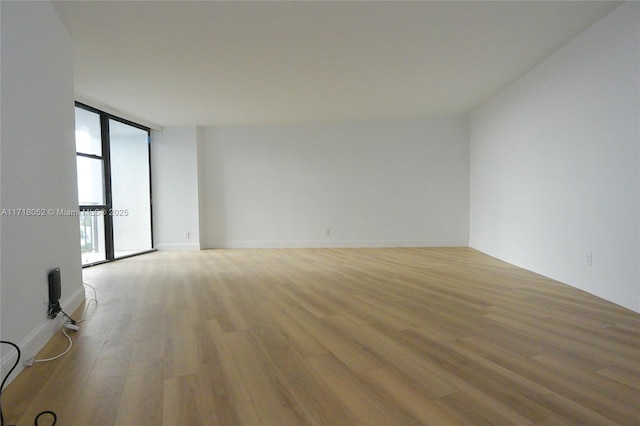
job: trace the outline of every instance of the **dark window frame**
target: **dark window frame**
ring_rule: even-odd
[[[114,261],[155,251],[154,244],[153,221],[153,199],[152,186],[150,128],[145,126],[76,101],[75,107],[97,114],[100,121],[102,156],[76,152],[76,157],[80,156],[87,158],[100,159],[103,163],[104,204],[98,205],[79,205],[79,212],[90,211],[103,211],[105,231],[105,260],[101,260],[84,264],[81,264],[83,268]],[[113,236],[113,217],[107,213],[112,209],[112,193],[111,170],[110,147],[110,136],[109,121],[111,120],[143,130],[147,133],[147,156],[149,168],[149,196],[150,202],[149,207],[150,221],[151,249],[115,258]]]

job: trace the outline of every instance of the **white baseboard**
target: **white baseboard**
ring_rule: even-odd
[[[180,244],[154,244],[154,248],[155,248],[159,251],[186,251],[201,250],[200,245],[196,243],[192,243],[186,244],[178,243]]]
[[[304,241],[227,241],[215,244],[211,247],[206,248],[374,248],[378,247],[382,248],[389,247],[468,247],[468,240],[414,240],[377,241],[371,240],[352,240],[348,241],[340,240],[306,240]]]
[[[7,381],[6,386],[25,368],[23,363],[25,359],[35,356],[46,344],[64,323],[64,316],[61,314],[54,320],[47,319],[42,322],[20,342],[16,343],[20,349],[21,353],[21,358],[19,363]],[[82,304],[85,299],[85,289],[83,285],[72,295],[61,302],[61,306],[64,311],[69,313],[73,312]],[[2,379],[6,375],[13,365],[16,359],[17,353],[13,348],[9,348],[9,345],[3,345],[2,351],[5,355],[0,362],[0,372]]]
[[[485,241],[471,240],[469,246],[488,255],[516,266],[587,292],[601,298],[633,311],[640,313],[640,298],[638,294],[633,294],[617,287],[614,284],[582,275],[578,272],[553,264],[548,261],[543,262],[538,259],[533,259],[516,252],[497,247],[487,243]]]

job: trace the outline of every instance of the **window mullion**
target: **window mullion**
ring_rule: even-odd
[[[105,201],[107,212],[112,209],[111,176],[110,148],[109,143],[110,139],[109,130],[109,115],[101,111],[100,117],[102,145],[104,168]],[[113,218],[107,214],[104,219],[106,238],[106,256],[108,260],[114,260],[113,231]]]

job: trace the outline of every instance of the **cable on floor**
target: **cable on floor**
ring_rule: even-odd
[[[94,300],[97,306],[98,303],[96,289],[88,283],[83,282],[83,284],[89,287],[93,290],[94,294],[94,298],[90,299],[86,304],[84,314],[82,319],[78,320],[74,320],[62,310],[60,311],[67,319],[62,329],[63,333],[68,340],[69,341],[69,345],[65,351],[60,354],[50,358],[42,359],[34,359],[27,365],[29,366],[35,363],[39,363],[52,361],[58,359],[68,353],[71,349],[73,345],[73,342],[71,338],[67,333],[66,330],[69,324],[75,325],[82,322],[86,321],[86,316],[89,305]]]
[[[7,374],[2,381],[0,385],[0,426],[4,426],[4,415],[2,409],[1,402],[1,398],[6,382],[19,363],[21,355],[21,352],[19,348],[15,343],[8,341],[0,341],[1,344],[7,344],[12,346],[17,352],[17,357],[13,365]],[[35,418],[34,422],[34,426],[38,426],[39,418],[44,415],[51,415],[53,418],[53,423],[50,425],[53,426],[57,423],[57,416],[55,412],[48,410],[39,413]]]
[[[60,354],[50,358],[42,359],[34,359],[27,365],[31,365],[34,363],[39,363],[52,361],[58,359],[68,353],[71,349],[73,345],[73,341],[66,331],[67,328],[70,324],[74,326],[78,323],[85,321],[88,308],[92,301],[98,304],[96,289],[91,285],[83,281],[83,285],[90,287],[93,291],[94,297],[86,302],[83,318],[78,321],[74,320],[67,314],[61,310],[62,314],[67,318],[62,328],[63,334],[67,337],[69,344],[68,348]],[[19,363],[21,356],[20,348],[12,342],[8,341],[0,341],[1,344],[7,344],[12,346],[17,352],[17,358],[9,371],[0,384],[0,426],[4,426],[4,417],[2,409],[1,400],[2,393],[7,380]],[[39,418],[45,415],[49,415],[53,417],[53,422],[51,426],[55,425],[57,422],[57,416],[55,412],[46,409],[37,415],[34,421],[34,425],[38,426]]]
[[[71,338],[66,332],[66,328],[67,327],[63,326],[62,331],[63,333],[67,338],[69,342],[69,345],[65,351],[53,357],[44,359],[35,359],[34,358],[33,363],[39,363],[52,361],[58,359],[68,353],[71,349],[73,345],[73,342]],[[68,320],[65,324],[65,325],[70,323]]]
[[[15,344],[9,341],[0,341],[0,343],[5,344],[11,345],[17,352],[17,358],[13,365],[6,376],[4,378],[0,385],[0,425],[4,426],[4,418],[1,404],[1,400],[2,392],[4,388],[6,382],[19,363],[20,358],[21,354],[19,347]]]
[[[90,306],[91,302],[95,302],[96,306],[98,305],[97,294],[95,287],[83,281],[83,285],[87,286],[93,290],[94,297],[86,302],[85,308],[82,319],[76,321],[76,323],[80,323],[85,321],[86,320],[87,312]]]

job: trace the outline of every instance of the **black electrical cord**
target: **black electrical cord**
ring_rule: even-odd
[[[49,414],[52,416],[54,421],[53,420],[52,426],[56,424],[57,420],[57,416],[55,413],[55,412],[47,410],[42,412],[37,415],[34,422],[34,426],[38,426],[38,420],[42,415]]]
[[[18,355],[16,360],[14,364],[5,377],[0,385],[0,422],[1,426],[4,426],[4,420],[1,403],[1,396],[6,382],[8,378],[17,366],[21,355],[21,351],[17,345],[9,341],[0,341],[0,343],[4,344],[8,344],[12,346],[16,350]]]
[[[71,324],[76,325],[77,322],[74,320],[67,314],[61,309],[60,310],[60,311],[68,320]]]
[[[4,426],[4,420],[1,403],[1,398],[4,387],[6,382],[19,363],[21,352],[18,346],[12,342],[8,341],[0,341],[0,343],[5,344],[11,345],[17,352],[17,358],[12,367],[2,381],[0,385],[0,426]],[[47,410],[42,412],[37,415],[34,422],[34,426],[38,426],[38,420],[42,415],[49,414],[53,416],[53,422],[51,426],[55,425],[57,421],[57,415],[52,411]]]

